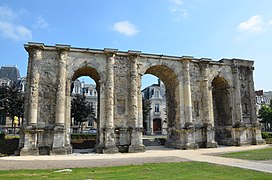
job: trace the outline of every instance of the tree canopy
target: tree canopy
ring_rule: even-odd
[[[15,85],[7,86],[0,86],[0,115],[5,116],[9,116],[13,121],[15,116],[20,117],[18,118],[23,118],[24,114],[24,96],[23,92],[22,94],[18,85],[14,84]]]
[[[95,114],[94,109],[86,99],[85,95],[76,94],[73,98],[71,104],[71,118],[75,119],[74,120],[74,124],[79,124],[81,127],[82,130],[83,121],[84,122],[88,120],[87,117],[89,116],[93,116],[94,118]]]
[[[265,122],[272,123],[272,108],[271,106],[263,105],[259,111],[259,118],[263,119],[262,120],[262,122]]]
[[[262,123],[272,123],[272,100],[270,100],[270,105],[263,105],[259,111],[259,116],[258,118],[262,119],[261,122]]]

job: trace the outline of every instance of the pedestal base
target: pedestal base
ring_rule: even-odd
[[[52,148],[51,153],[49,154],[54,155],[67,155],[68,153],[67,154],[67,149],[64,147],[60,147],[56,148]]]
[[[207,142],[206,144],[206,148],[217,148],[218,147],[218,143],[214,141],[212,142]]]
[[[101,153],[106,154],[112,154],[120,152],[119,151],[117,147],[115,146],[110,146],[103,148],[101,151]]]
[[[35,156],[39,155],[39,151],[38,148],[33,147],[31,148],[22,148],[20,151],[20,156]]]
[[[130,153],[134,153],[145,152],[145,146],[143,145],[139,146],[135,146],[131,145],[130,147],[129,145],[129,149],[128,152]]]

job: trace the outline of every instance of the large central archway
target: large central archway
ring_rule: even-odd
[[[94,116],[90,114],[88,115],[89,119],[86,116],[87,122],[85,123],[85,127],[91,127],[93,135],[95,131],[96,139],[96,144],[99,144],[99,140],[98,136],[100,133],[99,128],[100,130],[100,86],[99,81],[100,83],[100,77],[98,73],[95,68],[89,67],[82,67],[78,69],[74,72],[74,73],[71,80],[71,87],[70,91],[71,97],[75,96],[76,95],[81,95],[85,96],[85,100],[87,104],[91,107],[93,112],[92,112]],[[93,90],[90,95],[90,92],[88,92],[92,90],[87,87],[77,87],[79,86],[86,85],[84,84],[78,80],[79,77],[83,77],[86,76],[94,80],[96,85],[94,90]],[[91,133],[91,132],[88,128],[84,128],[84,129],[88,129],[84,131],[83,130],[84,125],[81,125],[81,127],[79,127],[77,122],[75,126],[75,121],[71,122],[72,126],[73,124],[74,129],[71,128],[72,133]],[[85,147],[91,147],[93,143],[92,144],[90,141],[86,141],[90,143],[90,144]],[[95,121],[96,125],[94,128],[94,123],[93,121]],[[81,90],[82,92],[78,91]]]
[[[178,104],[180,104],[180,100],[178,92],[178,87],[179,83],[176,73],[168,67],[164,65],[158,65],[150,67],[146,70],[145,74],[151,74],[158,77],[164,84],[165,85],[166,101],[166,109],[168,128],[170,128],[180,126],[179,117]]]

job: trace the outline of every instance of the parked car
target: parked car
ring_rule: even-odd
[[[88,130],[84,130],[83,129],[82,134],[96,134],[97,130],[96,132],[96,129],[92,129]]]

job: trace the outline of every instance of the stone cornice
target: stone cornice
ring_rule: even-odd
[[[242,66],[252,66],[254,65],[254,61],[235,58],[231,59],[224,58],[218,61],[210,59],[211,58],[201,58],[199,59],[192,56],[175,56],[159,54],[153,54],[143,53],[140,51],[128,50],[127,52],[123,51],[119,51],[118,49],[107,48],[101,49],[97,49],[83,48],[71,47],[70,45],[58,44],[54,45],[56,46],[44,45],[43,43],[29,42],[28,44],[24,44],[25,49],[28,51],[31,49],[40,49],[52,51],[57,50],[63,50],[73,52],[91,53],[96,54],[113,54],[123,56],[128,56],[132,55],[137,56],[143,58],[150,58],[166,60],[179,61],[189,60],[190,62],[197,63],[207,63],[217,65],[232,65],[235,61],[235,64]]]

